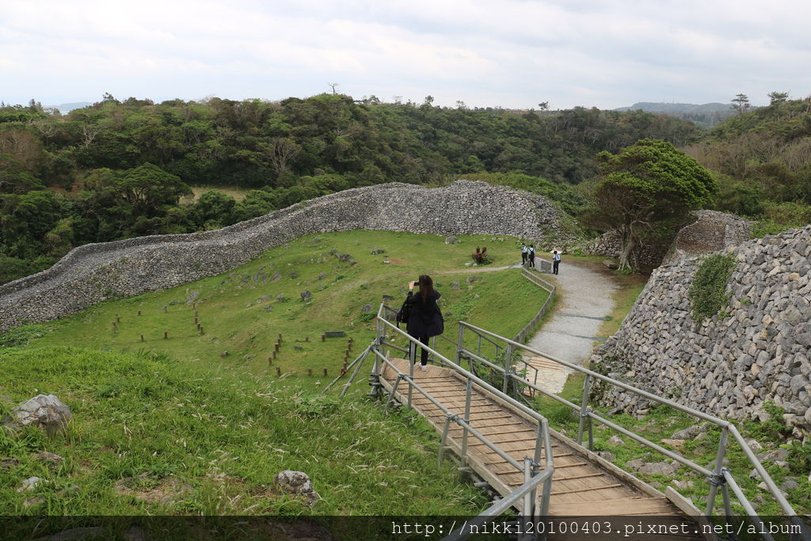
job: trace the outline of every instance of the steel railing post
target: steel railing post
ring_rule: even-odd
[[[438,466],[441,466],[444,454],[447,444],[447,439],[451,420],[451,416],[447,414],[444,426],[438,456]]]
[[[468,377],[466,385],[466,393],[464,419],[465,423],[463,427],[463,432],[461,452],[461,462],[462,466],[467,466],[467,460],[468,432],[467,426],[470,424],[470,414],[472,394],[472,380]]]
[[[716,498],[718,487],[725,483],[723,475],[723,463],[725,455],[728,436],[728,429],[723,427],[720,434],[719,443],[713,474],[709,479],[710,487],[705,515],[712,516]]]
[[[503,385],[502,392],[508,395],[508,386],[511,372],[512,368],[512,346],[508,344],[505,349],[504,370],[503,381]]]
[[[533,517],[533,512],[535,491],[534,489],[524,495],[523,509],[522,512],[524,517]],[[532,460],[528,457],[524,457],[524,484],[528,483],[532,477]]]
[[[587,374],[584,380],[583,393],[581,403],[577,442],[582,445],[583,441],[583,433],[585,428],[585,424],[588,417],[588,409],[591,380],[591,375]]]
[[[412,340],[413,341],[409,341],[410,345],[409,354],[409,379],[407,400],[407,404],[410,409],[412,406],[413,384],[414,371],[416,360],[416,353],[417,347],[416,342]]]

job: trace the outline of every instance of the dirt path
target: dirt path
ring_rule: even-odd
[[[533,348],[573,364],[582,365],[588,360],[594,347],[600,341],[596,336],[600,327],[614,307],[613,294],[617,287],[610,277],[605,274],[581,264],[574,264],[563,261],[558,276],[544,275],[545,278],[555,281],[560,296],[554,314],[527,344]],[[539,384],[553,392],[558,392],[562,389],[568,375],[568,370],[553,363],[545,362],[540,364]]]

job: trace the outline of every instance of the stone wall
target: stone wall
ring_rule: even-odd
[[[592,358],[592,366],[597,370],[692,407],[726,418],[764,418],[764,402],[771,401],[786,410],[785,423],[799,435],[811,431],[811,235],[811,226],[747,242],[724,250],[736,260],[736,266],[727,287],[730,298],[729,309],[699,324],[691,318],[688,292],[695,272],[701,262],[701,257],[687,257],[655,270],[637,302],[620,329]],[[622,392],[596,388],[595,395],[604,404],[635,413],[650,406]]]
[[[641,246],[630,257],[637,268],[651,270],[663,264],[667,264],[687,256],[714,251],[737,245],[749,239],[751,227],[750,222],[735,215],[709,210],[691,211],[693,222],[679,230],[670,247],[653,245]],[[584,251],[588,254],[614,258],[618,258],[622,248],[622,239],[618,230],[611,230],[592,240],[584,246]]]
[[[184,235],[152,236],[78,247],[46,271],[0,286],[0,331],[23,323],[48,321],[80,310],[107,299],[135,295],[148,291],[168,288],[227,271],[255,258],[263,252],[307,234],[358,229],[402,231],[448,235],[471,234],[509,235],[533,240],[540,246],[549,246],[557,242],[569,243],[573,240],[562,225],[560,211],[542,196],[479,182],[459,181],[449,186],[431,189],[408,184],[394,183],[344,191],[301,203],[267,215],[218,230]]]

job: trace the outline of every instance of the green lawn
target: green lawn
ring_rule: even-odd
[[[177,360],[214,367],[248,366],[256,375],[281,372],[306,377],[310,368],[314,375],[334,375],[341,366],[351,337],[351,358],[366,346],[374,336],[373,317],[385,295],[391,297],[390,306],[398,308],[407,291],[407,282],[426,272],[434,276],[435,286],[442,294],[441,304],[446,320],[446,337],[456,340],[456,322],[461,319],[512,336],[535,314],[545,298],[542,291],[525,280],[517,269],[489,272],[492,268],[515,263],[517,240],[505,237],[463,237],[458,244],[447,244],[438,236],[361,231],[308,236],[275,249],[237,270],[173,289],[101,304],[61,321],[39,327],[44,336],[31,342],[37,345],[74,345],[128,352],[148,351],[166,353]],[[493,260],[491,266],[467,267],[476,246],[487,246]],[[320,340],[324,331],[345,330],[346,337]],[[283,339],[278,353],[270,364],[279,334]],[[451,354],[453,346],[440,341],[444,352]],[[301,293],[308,290],[312,298],[303,302]],[[194,318],[204,329],[200,335]]]
[[[68,435],[47,439],[40,431],[0,432],[0,456],[8,467],[0,468],[0,512],[4,515],[289,515],[448,515],[477,513],[487,504],[481,491],[461,482],[450,463],[437,467],[438,434],[422,419],[409,412],[393,413],[366,399],[365,373],[343,401],[319,392],[341,367],[350,337],[353,357],[374,337],[373,316],[385,294],[397,308],[405,295],[407,282],[422,273],[431,273],[442,296],[448,338],[455,339],[458,319],[462,318],[512,337],[535,313],[545,297],[515,269],[493,270],[516,261],[518,240],[504,237],[461,237],[459,244],[445,244],[443,238],[426,235],[359,231],[306,237],[271,251],[239,269],[177,288],[102,304],[59,321],[15,329],[0,338],[0,359],[5,375],[0,387],[0,415],[37,393],[55,394],[72,407],[75,418]],[[298,499],[276,493],[271,480],[283,468],[307,471],[323,499],[310,510]],[[467,265],[476,246],[487,246],[493,265],[475,268]],[[46,480],[32,492],[17,492],[20,481],[34,475]],[[43,449],[65,457],[61,465],[46,465],[35,457]],[[320,341],[323,331],[344,330],[348,336]],[[283,337],[278,356],[269,364],[279,334]],[[442,341],[439,346],[450,355],[455,347]],[[306,289],[313,295],[305,303],[300,294]],[[195,313],[204,333],[196,331]]]

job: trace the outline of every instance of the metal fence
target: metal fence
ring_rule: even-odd
[[[522,275],[531,282],[547,292],[548,296],[537,313],[521,330],[513,339],[514,341],[524,343],[529,339],[531,335],[535,333],[540,322],[547,312],[553,301],[556,294],[556,286],[540,277],[537,272],[530,271],[526,268],[522,270]]]
[[[515,388],[528,387],[539,393],[567,406],[580,416],[576,442],[583,444],[584,434],[588,432],[588,448],[593,449],[593,422],[598,422],[706,477],[709,485],[707,504],[705,512],[707,516],[712,516],[715,508],[717,492],[721,492],[725,516],[731,518],[734,514],[731,506],[729,490],[731,489],[752,522],[758,525],[762,531],[767,531],[751,503],[738,486],[731,471],[723,464],[731,440],[737,443],[785,515],[796,518],[796,513],[735,426],[729,422],[680,404],[574,364],[561,360],[520,343],[465,322],[459,322],[457,363],[467,359],[472,372],[476,363],[481,363],[500,372],[503,377],[505,390],[511,388],[508,382],[513,382]],[[665,405],[720,428],[720,437],[715,461],[711,466],[705,467],[689,459],[615,423],[590,408],[590,389],[594,381],[619,388],[629,393],[637,395],[653,402]],[[490,342],[501,343],[505,350],[524,351],[541,356],[585,376],[583,386],[581,404],[577,404],[545,390],[522,377],[507,357],[501,366],[486,359],[479,353],[467,349],[464,344],[466,331]],[[811,539],[803,524],[802,529],[804,539]],[[766,539],[773,539],[771,535],[765,534]]]

